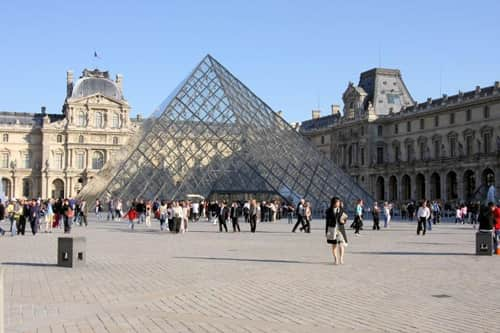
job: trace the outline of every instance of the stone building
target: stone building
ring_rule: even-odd
[[[130,107],[123,95],[123,76],[117,75],[115,80],[110,79],[108,71],[90,70],[85,69],[79,79],[74,82],[72,71],[67,72],[66,95],[61,114],[48,114],[44,106],[39,113],[0,112],[0,177],[6,197],[22,198],[41,197],[70,197],[76,195],[80,190],[128,140],[137,130],[140,122],[129,119]]]
[[[473,90],[450,96],[444,95],[437,99],[428,98],[423,104],[415,102],[406,87],[399,70],[376,68],[361,74],[358,86],[350,82],[342,97],[344,106],[342,115],[338,106],[333,105],[331,115],[323,116],[315,109],[312,119],[300,123],[299,132],[311,139],[321,151],[340,165],[378,200],[402,202],[424,198],[437,199],[451,203],[485,198],[489,185],[495,185],[500,194],[500,82],[485,88],[477,87]]]

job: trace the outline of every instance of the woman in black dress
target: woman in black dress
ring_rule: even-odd
[[[327,243],[332,245],[332,252],[334,259],[334,264],[344,264],[344,247],[347,243],[347,239],[344,226],[347,219],[347,215],[341,205],[340,198],[334,197],[331,201],[330,207],[326,211],[326,221],[325,232],[327,239]]]

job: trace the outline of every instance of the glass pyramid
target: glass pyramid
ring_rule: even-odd
[[[168,199],[181,199],[188,194],[199,194],[206,197],[215,192],[239,192],[244,193],[273,192],[287,200],[305,197],[311,204],[317,214],[327,206],[332,196],[338,196],[343,199],[348,209],[352,209],[356,199],[361,198],[371,204],[371,196],[330,160],[324,157],[308,140],[303,137],[249,89],[211,56],[207,55],[193,71],[161,105],[152,117],[152,125],[128,156],[113,172],[105,191],[99,197],[123,198],[122,200],[163,198]]]

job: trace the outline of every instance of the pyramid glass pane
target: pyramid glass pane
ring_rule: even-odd
[[[371,196],[330,160],[325,158],[310,142],[299,134],[264,102],[211,56],[206,56],[202,61],[153,114],[151,127],[124,161],[116,167],[105,191],[97,196],[118,197],[128,201],[140,197],[146,199],[160,198],[179,199],[190,193],[200,194],[206,197],[215,192],[275,193],[286,199],[296,200],[302,197],[311,202],[315,212],[320,212],[333,195],[342,198],[348,208],[352,209],[356,199],[361,198],[371,205]]]

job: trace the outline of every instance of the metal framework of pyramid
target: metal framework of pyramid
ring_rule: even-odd
[[[371,203],[371,196],[329,159],[325,158],[307,139],[303,137],[249,89],[211,56],[207,55],[193,71],[173,92],[153,115],[151,126],[127,158],[114,170],[113,175],[101,196],[131,200],[135,198],[151,199],[155,198],[174,199],[193,193],[207,197],[214,192],[241,192],[246,193],[273,192],[287,199],[291,198],[295,200],[302,197],[311,202],[315,209],[327,206],[332,196],[340,196],[350,209],[356,199],[361,198]]]

